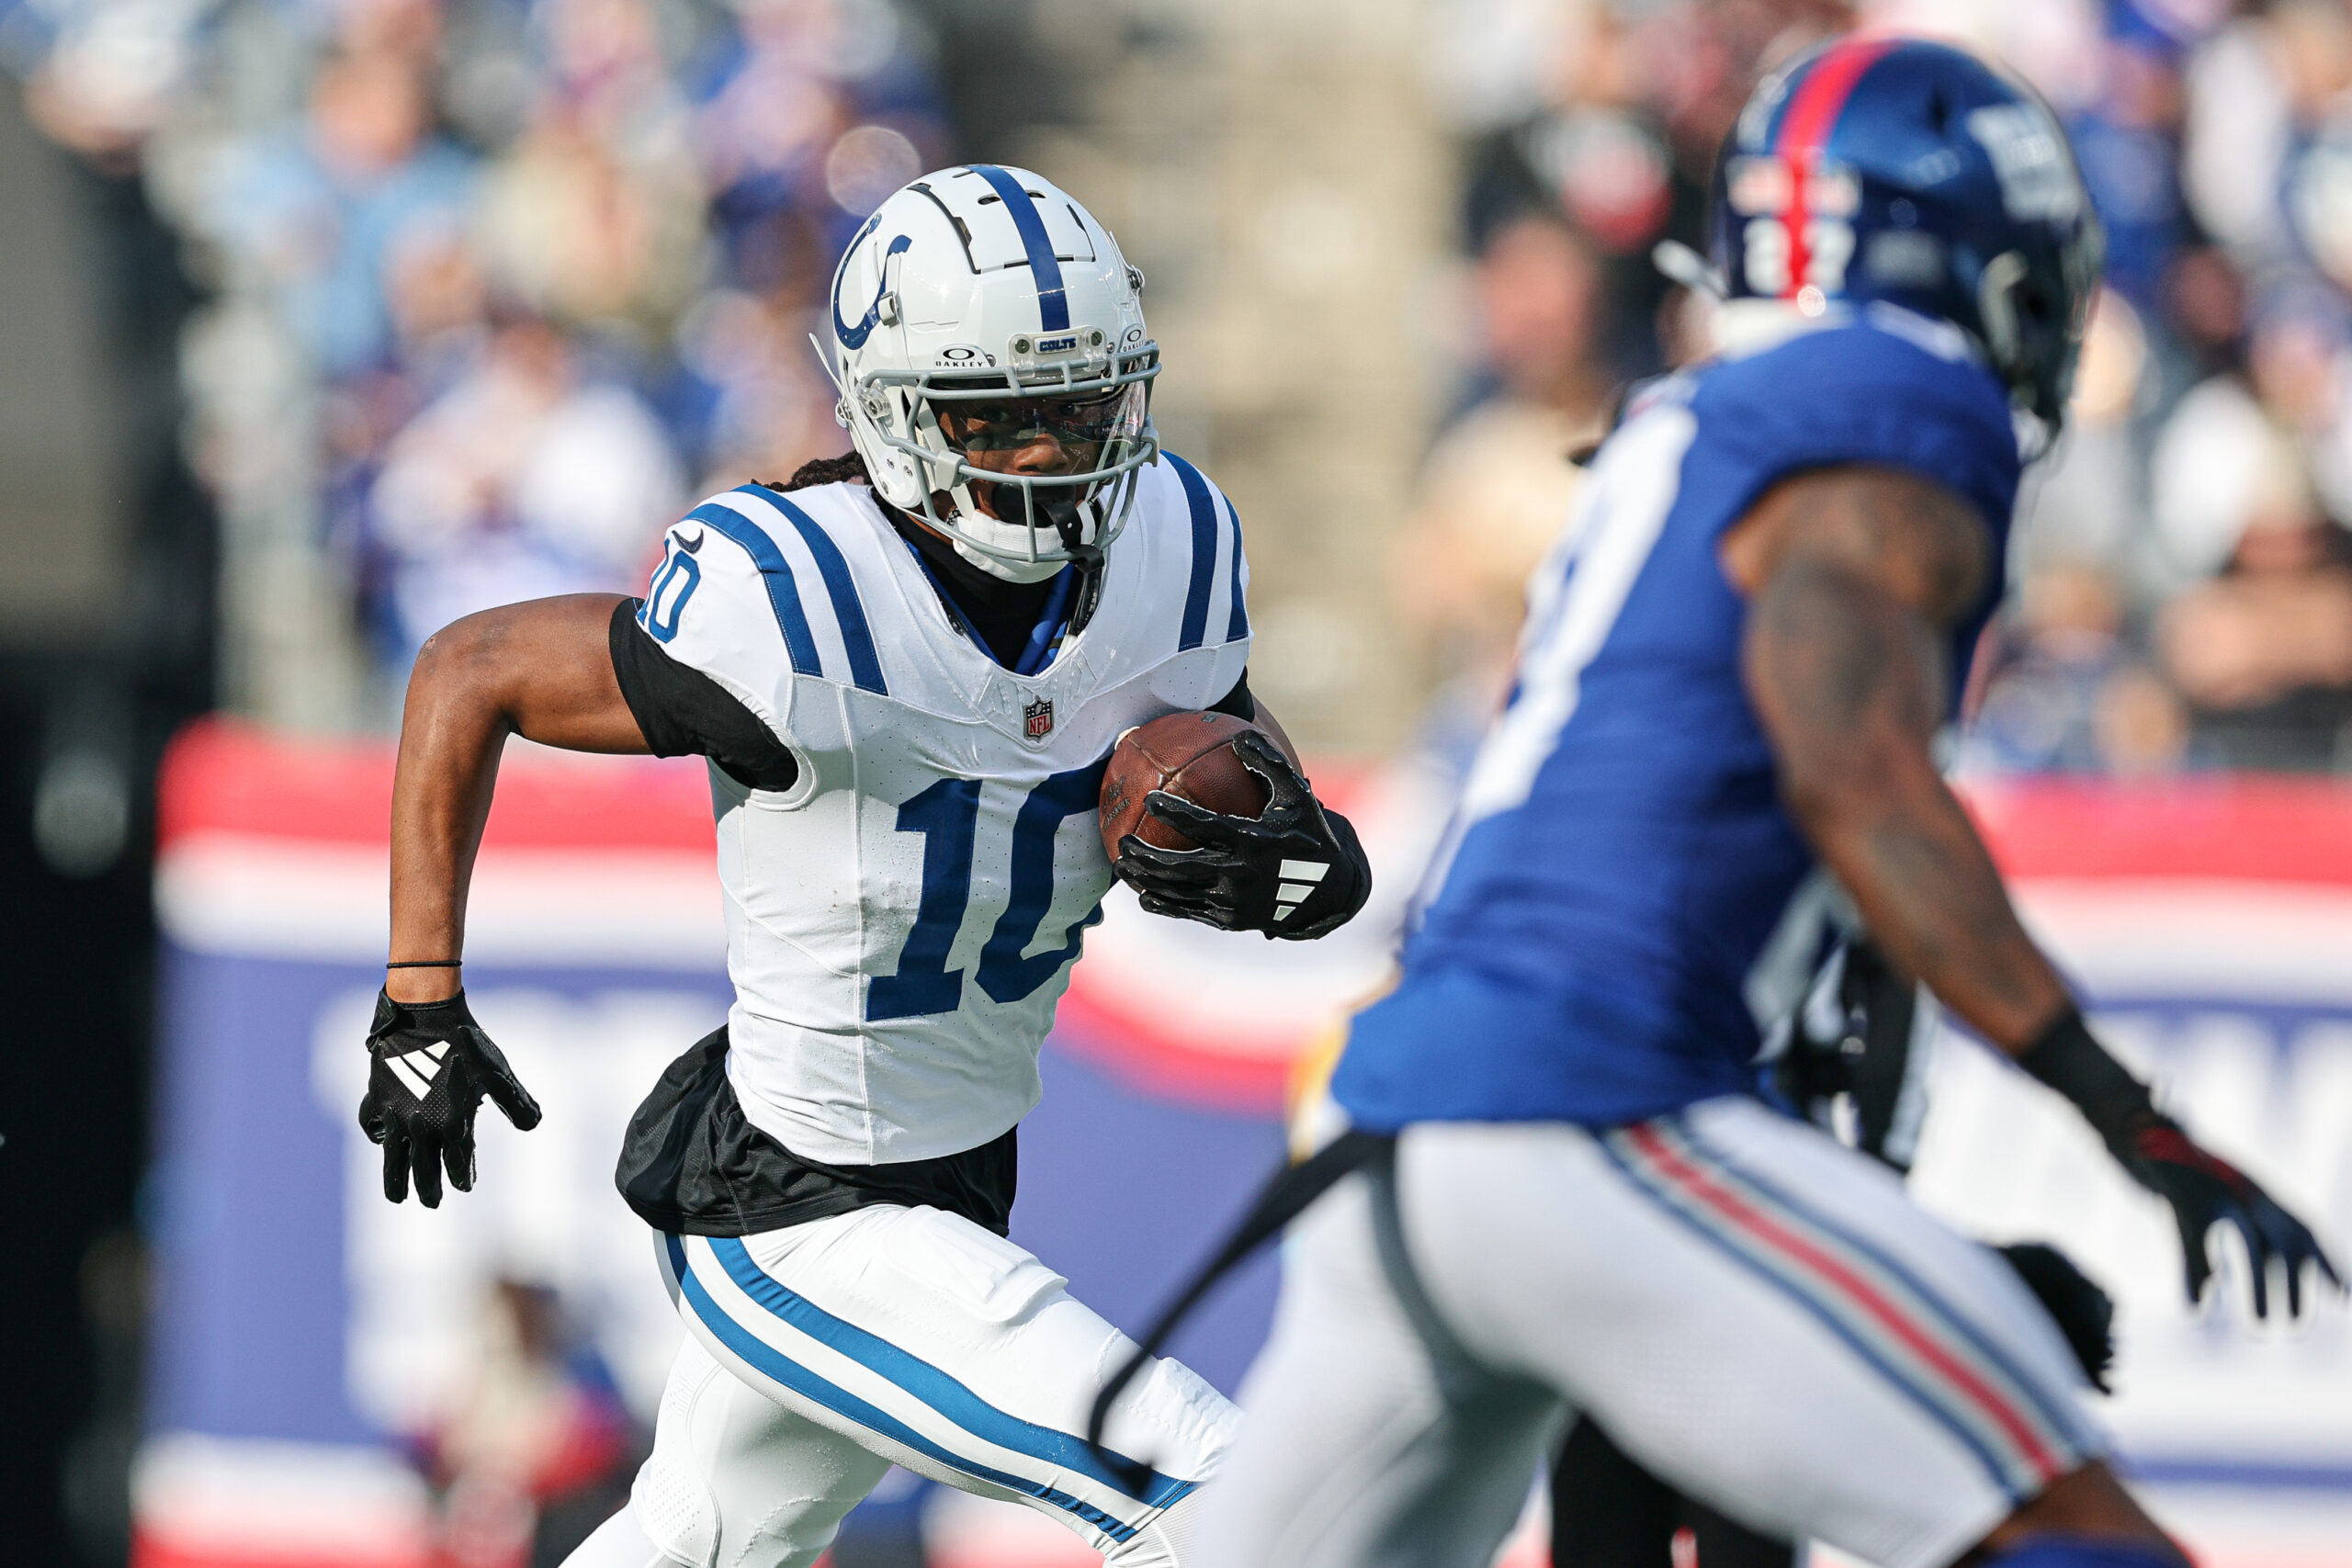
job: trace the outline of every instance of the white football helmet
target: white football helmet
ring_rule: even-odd
[[[1108,546],[1134,507],[1137,472],[1159,456],[1148,404],[1159,355],[1146,329],[1138,296],[1143,281],[1105,229],[1069,195],[1027,170],[976,164],[924,175],[888,197],[857,233],[840,262],[832,285],[830,350],[820,345],[842,397],[837,412],[881,497],[937,528],[972,563],[1010,581],[1040,581]],[[1034,444],[1040,429],[1054,436],[1072,461],[1067,472],[1005,473],[972,464],[970,453]],[[984,483],[1001,519],[982,511],[972,491]]]

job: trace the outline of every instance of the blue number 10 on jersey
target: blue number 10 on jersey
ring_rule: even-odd
[[[981,780],[941,779],[898,808],[898,830],[923,834],[922,886],[917,919],[900,954],[898,973],[871,980],[865,1016],[875,1021],[955,1011],[961,1004],[965,971],[946,968],[947,958],[969,905]],[[980,954],[976,978],[982,990],[1000,1004],[1021,1000],[1034,993],[1079,953],[1082,931],[1101,919],[1101,904],[1068,927],[1061,947],[1024,958],[1022,953],[1035,941],[1053,897],[1054,853],[1057,829],[1067,818],[1097,807],[1105,766],[1103,762],[1050,776],[1029,793],[1018,811],[1012,838],[1009,899]]]

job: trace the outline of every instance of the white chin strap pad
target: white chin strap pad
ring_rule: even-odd
[[[1012,556],[1025,557],[1032,547],[1032,531],[1025,524],[1003,521],[982,511],[973,497],[968,483],[958,484],[949,494],[955,508],[943,530],[966,561],[1006,581],[1031,583],[1045,581],[1057,575],[1066,559],[1006,559],[978,547],[990,546]],[[1087,539],[1098,537],[1102,528],[1095,501],[1080,502]],[[1035,544],[1039,550],[1062,550],[1061,539],[1041,519]],[[1012,502],[1019,501],[1018,487],[1001,487],[997,494]]]
[[[1057,574],[1067,561],[1057,559],[1042,560],[1005,559],[977,547],[971,541],[975,538],[1006,551],[1025,553],[1030,544],[1030,530],[1022,525],[1009,524],[982,513],[974,505],[961,505],[946,533],[957,554],[970,564],[1002,580],[1014,582],[1032,583],[1045,581]],[[1044,547],[1059,548],[1057,540],[1040,541]]]

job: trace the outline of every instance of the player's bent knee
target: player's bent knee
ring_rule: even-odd
[[[1201,1559],[1193,1545],[1199,1511],[1200,1493],[1196,1488],[1169,1506],[1127,1541],[1105,1553],[1105,1568],[1194,1568]]]
[[[630,1507],[645,1535],[663,1558],[687,1568],[709,1568],[717,1553],[719,1537],[719,1512],[709,1484],[685,1465],[658,1449],[640,1468],[632,1485]]]
[[[626,1504],[566,1557],[561,1568],[696,1568],[695,1564],[684,1563],[658,1547],[646,1533],[634,1504]]]

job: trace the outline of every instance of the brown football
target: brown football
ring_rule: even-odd
[[[1227,714],[1203,711],[1168,714],[1129,731],[1119,739],[1108,761],[1100,797],[1101,830],[1105,852],[1115,862],[1121,839],[1132,832],[1154,847],[1173,850],[1193,849],[1194,842],[1145,810],[1146,796],[1158,788],[1218,813],[1254,818],[1262,813],[1269,800],[1269,789],[1231,748],[1235,738],[1260,727]]]

